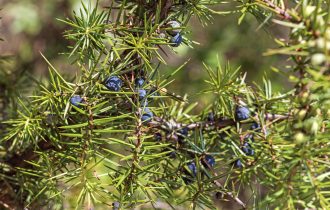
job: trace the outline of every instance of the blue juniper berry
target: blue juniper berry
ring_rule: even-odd
[[[242,168],[243,166],[243,165],[240,159],[236,159],[238,160],[234,161],[234,167],[238,168]]]
[[[178,135],[178,139],[179,143],[183,143],[184,139],[188,136],[188,133],[189,131],[187,127],[185,127],[177,131]]]
[[[245,142],[242,147],[243,148],[241,148],[243,152],[247,155],[252,156],[254,155],[254,151],[251,146],[248,142]]]
[[[72,96],[70,99],[70,103],[75,106],[78,107],[79,107],[79,106],[83,101],[84,100],[80,97],[82,96],[76,95]]]
[[[116,92],[120,90],[122,85],[122,81],[119,77],[115,76],[113,76],[109,77],[105,82],[105,85],[108,90],[112,91],[116,91]]]
[[[214,114],[215,113],[212,112],[208,113],[207,120],[209,122],[214,122],[215,118]]]
[[[135,81],[135,86],[138,87],[142,87],[145,81],[144,79],[140,78],[136,78]]]
[[[114,210],[119,210],[120,206],[120,203],[117,201],[116,201],[112,203],[113,209]]]
[[[158,132],[157,131],[154,135],[154,139],[159,142],[160,141],[162,140],[162,134]]]
[[[194,177],[198,176],[197,175],[197,168],[195,162],[189,162],[187,165],[187,166],[189,170],[188,170],[184,168],[184,172],[183,170],[184,176],[182,178],[185,184],[189,185],[190,184],[194,182]]]
[[[251,130],[255,131],[256,132],[260,132],[261,130],[260,124],[259,124],[255,122],[251,125]]]
[[[202,162],[204,166],[208,168],[209,166],[213,168],[215,165],[215,160],[213,156],[209,155],[205,155],[204,159],[205,161],[206,162],[202,161]],[[206,163],[208,164],[205,164]]]
[[[254,151],[251,145],[252,142],[254,142],[254,138],[253,134],[249,134],[244,137],[244,142],[242,147],[241,148],[241,149],[245,154],[249,156],[253,156],[254,155]]]
[[[196,177],[197,173],[197,168],[195,162],[191,162],[187,164],[187,165],[189,169],[191,174],[195,177]]]
[[[169,158],[174,159],[176,158],[176,153],[177,152],[173,151],[168,154]]]
[[[153,117],[153,113],[151,112],[149,108],[145,107],[147,108],[144,108],[143,113],[141,119],[143,123],[146,123],[151,121]]]
[[[260,124],[259,124],[255,122],[251,125],[251,128],[250,129],[256,132],[261,132],[262,130]],[[268,133],[266,129],[262,131],[265,133],[263,134],[268,135]]]
[[[246,107],[242,106],[238,106],[236,107],[235,116],[236,120],[240,121],[245,120],[247,120],[248,119],[250,115],[250,110]]]
[[[180,30],[181,24],[179,22],[175,21],[170,21],[166,24],[170,27],[171,27],[171,30],[168,31],[169,34],[173,36],[174,36],[181,32],[181,28]]]
[[[144,99],[145,98],[147,94],[146,90],[142,89],[138,89],[138,93],[139,99],[140,101]]]
[[[172,37],[170,41],[172,46],[175,47],[177,47],[182,43],[183,39],[182,35],[179,33],[177,34],[173,37]]]

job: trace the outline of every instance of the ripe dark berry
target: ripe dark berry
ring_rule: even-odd
[[[183,178],[184,183],[188,185],[194,182],[194,180],[197,175],[197,168],[195,162],[191,162],[187,164],[187,166],[189,170],[188,171],[185,167],[184,169],[183,174],[182,180]]]
[[[261,128],[259,124],[255,122],[251,125],[251,130],[253,130],[257,132],[260,132],[261,130]]]
[[[169,21],[167,24],[168,26],[172,28],[172,29],[167,32],[171,35],[174,36],[181,32],[181,28],[180,30],[181,24],[179,22],[175,21]]]
[[[243,146],[242,145],[241,149],[245,154],[249,156],[253,156],[254,155],[254,151],[251,145],[252,142],[254,142],[253,134],[249,134],[245,136]]]
[[[248,142],[245,142],[242,147],[243,148],[241,148],[243,152],[247,155],[252,156],[254,155],[254,151],[251,146]]]
[[[249,156],[253,156],[254,154],[254,150],[251,148],[248,154]]]
[[[212,122],[214,122],[215,119],[214,114],[215,113],[212,112],[208,113],[207,120],[207,121]]]
[[[173,151],[168,154],[169,158],[174,159],[176,158],[176,153],[177,152]]]
[[[114,210],[119,210],[120,206],[120,203],[117,201],[116,201],[112,203],[113,209]]]
[[[242,163],[240,159],[238,159],[234,162],[234,166],[237,168],[242,168],[243,167]]]
[[[83,101],[83,100],[79,95],[75,95],[70,98],[70,103],[75,106],[78,107],[79,107],[79,106]]]
[[[145,81],[143,80],[145,79],[140,78],[136,78],[135,81],[135,86],[138,87],[142,87]]]
[[[184,141],[184,140],[188,135],[189,130],[187,129],[189,128],[185,127],[176,132],[178,133],[177,137],[178,135],[178,140],[181,145]]]
[[[205,162],[206,160],[207,165],[205,164],[206,167],[211,166],[209,167],[214,167],[215,165],[215,161],[214,157],[210,155],[206,155],[204,158]]]
[[[195,178],[197,174],[197,168],[195,163],[193,162],[189,162],[191,163],[187,163],[189,164],[187,165],[191,173]]]
[[[179,33],[177,34],[173,37],[172,37],[170,41],[172,46],[175,47],[177,47],[182,43],[183,39],[182,35]]]
[[[162,139],[162,134],[157,132],[157,133],[154,134],[154,137],[156,141],[161,141]]]
[[[144,123],[149,122],[151,121],[153,117],[153,113],[151,112],[149,108],[145,107],[147,108],[144,108],[143,114],[141,118],[142,122]]]
[[[112,91],[116,91],[116,92],[120,90],[122,85],[122,81],[119,77],[115,76],[113,76],[109,77],[105,82],[105,85],[108,90]]]
[[[142,89],[139,89],[138,92],[139,99],[140,101],[144,99],[145,98],[147,94],[146,90]]]
[[[236,109],[235,114],[236,120],[240,121],[245,120],[247,120],[249,118],[250,114],[250,112],[248,108],[246,107],[238,106]]]
[[[180,134],[182,134],[180,135],[185,137],[188,136],[188,131],[189,131],[187,127],[185,127],[181,129],[177,132]]]

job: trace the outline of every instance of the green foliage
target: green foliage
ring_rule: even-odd
[[[49,66],[49,82],[39,83],[36,92],[28,99],[19,99],[17,116],[2,123],[6,129],[0,140],[0,188],[0,204],[5,208],[28,208],[37,209],[44,205],[51,209],[62,209],[69,193],[74,194],[74,208],[100,208],[127,209],[141,206],[145,208],[171,208],[214,209],[216,205],[214,200],[231,201],[240,208],[273,209],[329,209],[329,133],[328,124],[330,99],[329,88],[329,47],[330,41],[329,16],[329,4],[324,1],[290,1],[289,5],[282,1],[261,0],[251,1],[237,1],[237,7],[230,10],[217,12],[209,7],[224,2],[216,0],[210,1],[194,0],[134,1],[114,1],[102,11],[90,2],[82,5],[82,9],[71,19],[61,20],[72,28],[64,35],[74,42],[69,55],[74,58],[73,64],[78,70],[74,79],[66,78],[45,58]],[[290,35],[285,39],[275,38],[278,48],[266,51],[266,55],[282,54],[288,57],[289,71],[272,68],[287,76],[295,87],[283,93],[272,92],[272,81],[265,79],[262,85],[245,83],[246,74],[239,73],[240,69],[232,69],[229,63],[223,67],[219,63],[216,69],[203,65],[210,78],[204,82],[209,86],[201,93],[214,95],[215,100],[199,114],[194,114],[195,103],[190,103],[187,97],[177,95],[166,89],[178,70],[184,71],[184,64],[167,76],[159,70],[159,65],[166,65],[166,52],[175,49],[171,42],[173,29],[167,23],[172,20],[181,22],[180,33],[184,38],[184,44],[193,46],[193,42],[185,37],[187,24],[192,16],[197,16],[204,26],[211,23],[212,15],[242,12],[238,22],[251,13],[260,21],[262,27],[270,27],[272,22],[290,30]],[[110,91],[104,84],[110,76],[117,76],[123,83],[119,91]],[[82,102],[75,105],[69,101],[75,95],[80,95]],[[240,119],[237,112],[242,106],[247,117]],[[141,120],[145,113],[152,113],[152,119],[148,121]],[[145,80],[141,88],[134,82],[141,77]],[[146,90],[146,97],[141,96],[140,89]],[[215,159],[215,165],[209,160],[210,156]]]

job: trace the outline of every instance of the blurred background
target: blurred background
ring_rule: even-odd
[[[186,61],[191,59],[184,69],[177,74],[176,81],[169,86],[168,90],[182,95],[188,94],[191,101],[200,101],[200,108],[211,102],[212,98],[197,93],[205,86],[204,80],[208,78],[202,65],[203,61],[210,66],[216,66],[218,56],[223,66],[228,60],[233,68],[241,67],[241,72],[247,72],[249,83],[255,82],[261,84],[263,77],[271,78],[274,85],[274,90],[281,90],[286,88],[280,75],[272,72],[270,66],[280,67],[285,58],[273,56],[262,56],[266,49],[276,47],[273,38],[267,31],[271,29],[279,39],[287,37],[287,32],[272,26],[267,29],[257,29],[260,24],[251,14],[247,16],[239,27],[238,22],[240,12],[225,16],[219,15],[214,16],[213,24],[203,28],[199,21],[194,17],[190,23],[185,35],[187,39],[199,42],[193,48],[183,45],[176,49],[176,53],[170,51],[169,58],[165,58],[168,62],[168,66],[162,66],[162,71],[172,71]],[[75,67],[70,65],[70,61],[61,53],[69,51],[67,47],[70,43],[63,37],[63,32],[69,27],[56,19],[64,19],[71,16],[73,10],[77,10],[80,5],[80,0],[0,0],[1,9],[0,13],[1,19],[0,34],[4,41],[0,43],[0,54],[11,56],[10,66],[6,65],[6,68],[18,69],[38,80],[47,79],[47,66],[40,53],[44,54],[56,68],[66,75],[72,73]],[[234,3],[228,3],[213,9],[224,10],[235,7]],[[110,1],[101,1],[101,6],[106,6]]]

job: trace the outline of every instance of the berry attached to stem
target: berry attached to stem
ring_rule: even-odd
[[[136,78],[135,81],[135,86],[138,87],[142,87],[145,81],[144,79],[140,78]]]
[[[211,167],[213,168],[215,165],[215,160],[213,156],[209,155],[205,155],[204,159],[205,161],[206,162],[202,161],[203,164],[206,168]],[[205,164],[206,163],[208,164]]]
[[[143,123],[147,123],[151,121],[153,117],[153,114],[147,106],[145,109],[144,107],[143,113],[141,119]]]
[[[179,33],[181,32],[181,24],[179,22],[175,21],[170,21],[166,24],[170,27],[171,27],[171,30],[168,31],[169,34],[173,36],[175,36]]]
[[[246,107],[238,106],[237,108],[236,106],[235,117],[237,121],[240,121],[247,120],[250,116],[250,110]]]
[[[182,43],[183,39],[182,35],[179,33],[177,34],[173,37],[172,37],[170,41],[172,46],[175,47],[177,47]]]
[[[116,76],[112,76],[110,77],[105,81],[105,85],[108,90],[118,92],[121,88],[122,84],[122,80],[118,77]]]
[[[137,93],[138,91],[139,100],[141,101],[145,98],[147,94],[146,90],[142,89],[138,89]]]
[[[70,99],[70,103],[75,106],[77,107],[81,106],[80,105],[83,101],[84,100],[80,97],[82,96],[76,95],[72,96]]]
[[[191,163],[187,163],[189,164],[187,165],[191,173],[195,178],[197,174],[197,168],[195,163],[193,162],[189,162]]]

